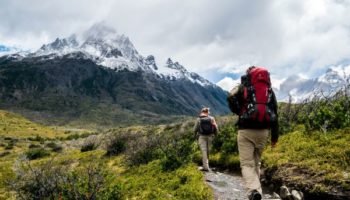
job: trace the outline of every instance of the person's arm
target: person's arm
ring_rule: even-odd
[[[228,105],[231,111],[236,114],[238,115],[239,114],[241,105],[240,98],[241,95],[243,90],[243,85],[242,84],[235,86],[229,93],[229,94],[227,98]]]
[[[272,92],[272,97],[274,108],[273,108],[276,114],[276,121],[272,124],[271,129],[271,146],[274,147],[275,147],[278,141],[279,135],[279,130],[278,113],[278,106],[276,97],[273,91]]]
[[[214,133],[216,136],[219,131],[218,126],[216,122],[214,117],[212,117],[212,124],[213,124],[215,128],[214,129]]]

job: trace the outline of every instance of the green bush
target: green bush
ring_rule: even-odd
[[[224,154],[229,154],[236,153],[238,152],[237,139],[237,131],[236,127],[233,124],[229,123],[231,124],[226,124],[221,127],[220,128],[220,133],[214,138],[213,142],[213,146],[212,151],[215,152],[220,152]]]
[[[159,138],[160,137],[155,134],[150,134],[138,132],[136,133],[132,133],[128,139],[127,142],[127,147],[125,151],[125,158],[128,164],[132,166],[132,165],[136,165],[147,164],[147,163],[156,159],[160,159],[161,157],[161,153],[159,149],[159,142],[160,142]]]
[[[42,145],[35,144],[31,144],[27,147],[30,149],[35,148],[40,148],[41,146]]]
[[[298,122],[305,125],[308,130],[321,130],[325,132],[331,130],[339,129],[341,128],[350,127],[350,97],[342,93],[340,93],[329,99],[316,99],[309,103],[305,105],[303,109],[299,114]]]
[[[112,138],[111,138],[108,143],[106,147],[106,155],[108,156],[112,156],[119,155],[121,153],[125,152],[127,143],[127,138],[126,138],[122,136],[116,136]]]
[[[127,151],[126,157],[126,161],[127,159],[129,165],[136,165],[146,164],[150,162],[151,161],[161,158],[161,153],[157,147],[149,144],[145,144],[148,146],[140,146],[140,148],[134,149],[136,151]],[[139,144],[142,145],[144,144]]]
[[[70,135],[65,138],[65,140],[73,140],[81,138],[80,137],[80,135],[76,133],[71,135]]]
[[[25,154],[27,158],[27,159],[32,160],[48,156],[50,155],[50,152],[46,150],[43,148],[33,148],[35,149],[30,149],[26,152],[25,153]]]
[[[91,142],[83,144],[81,148],[81,152],[83,152],[92,151],[97,149],[98,145],[93,142]]]
[[[97,200],[103,200],[107,199],[116,200],[123,199],[121,188],[115,180],[115,176],[107,172],[104,167],[94,163],[89,163],[83,167],[75,168],[71,168],[70,165],[59,165],[51,160],[49,161],[37,166],[33,166],[28,162],[21,162],[16,171],[16,175],[14,179],[8,182],[9,189],[13,190],[19,199],[62,199]]]
[[[48,143],[47,142],[46,147],[50,148],[53,152],[61,152],[63,150],[62,146],[61,146],[54,142],[49,142],[51,143]]]
[[[34,136],[36,137],[29,137],[28,140],[33,141],[37,141],[41,143],[42,144],[44,143],[45,139],[42,137],[38,135]]]
[[[6,146],[5,145],[5,150],[10,150],[14,148],[15,142],[12,141],[14,140],[10,140]]]
[[[189,131],[185,133],[180,133],[176,131],[174,132],[163,132],[160,138],[162,142],[160,148],[163,154],[163,158],[161,160],[161,166],[163,170],[168,171],[174,170],[179,168],[184,165],[189,163],[192,159],[194,151],[194,145],[192,137],[192,131]]]
[[[0,158],[3,157],[4,157],[10,154],[10,152],[9,151],[5,151],[0,153]]]

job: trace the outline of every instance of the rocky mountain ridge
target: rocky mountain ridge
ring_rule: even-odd
[[[120,35],[113,29],[101,24],[96,24],[82,34],[80,38],[74,34],[69,37],[61,39],[57,38],[52,42],[41,46],[41,48],[34,52],[25,54],[12,55],[8,55],[20,60],[26,57],[42,57],[42,59],[52,59],[64,56],[70,54],[71,56],[78,52],[82,53],[86,59],[90,59],[98,65],[101,65],[112,69],[118,71],[126,69],[130,71],[141,71],[158,75],[166,79],[186,79],[204,86],[218,87],[216,85],[195,73],[189,71],[183,66],[177,62],[173,62],[170,57],[163,65],[158,64],[154,56],[150,55],[146,57],[140,55],[128,37],[124,35]]]
[[[185,67],[169,58],[164,65],[159,65],[152,55],[145,57],[141,56],[126,36],[116,34],[113,29],[98,26],[93,27],[84,34],[83,40],[73,35],[67,38],[57,39],[53,42],[45,45],[35,52],[24,54],[12,54],[0,57],[0,108],[19,112],[34,120],[32,116],[41,115],[45,118],[61,118],[65,120],[58,123],[67,123],[73,120],[82,119],[93,122],[98,124],[107,120],[112,123],[148,123],[153,120],[158,122],[170,116],[188,115],[195,116],[203,105],[211,107],[214,114],[225,114],[229,112],[226,101],[227,93],[217,86],[195,73],[189,72]]]

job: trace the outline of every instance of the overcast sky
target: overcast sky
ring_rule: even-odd
[[[127,35],[141,55],[145,56],[153,54],[159,64],[165,63],[166,58],[170,57],[184,65],[187,69],[198,73],[216,83],[222,79],[229,82],[238,77],[250,65],[266,66],[277,80],[292,74],[300,74],[310,77],[314,77],[324,72],[329,66],[349,63],[350,57],[350,0],[344,0],[200,0],[115,0],[61,0],[57,1],[39,0],[0,0],[0,45],[17,46],[26,49],[37,49],[44,43],[50,42],[57,37],[66,37],[74,33],[79,33],[87,29],[94,24],[104,21],[108,25],[116,29],[118,33]]]

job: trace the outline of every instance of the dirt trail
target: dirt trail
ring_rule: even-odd
[[[207,184],[214,190],[214,194],[215,200],[240,200],[247,199],[245,192],[242,178],[240,175],[223,173],[214,171],[210,172],[205,172],[205,179]],[[263,199],[274,199],[270,193],[269,195],[269,191],[262,191],[264,192]]]

